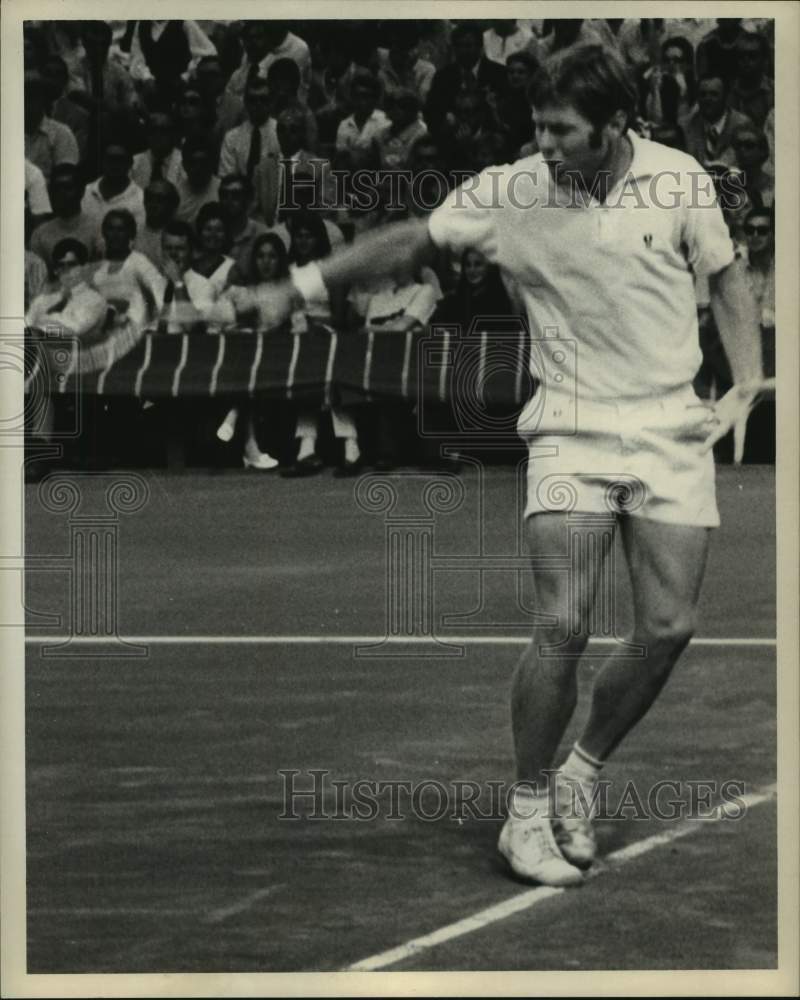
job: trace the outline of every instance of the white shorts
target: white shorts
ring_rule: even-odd
[[[691,384],[658,397],[632,400],[577,401],[574,433],[555,433],[544,424],[526,432],[522,419],[520,432],[529,441],[526,516],[544,512],[619,513],[675,524],[704,527],[719,526],[713,452],[701,453],[702,444],[711,430],[712,408],[697,397]]]

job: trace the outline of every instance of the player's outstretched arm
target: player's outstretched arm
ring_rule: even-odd
[[[736,260],[710,278],[711,306],[733,376],[733,388],[715,405],[716,427],[705,443],[706,449],[710,448],[728,432],[752,407],[759,392],[763,387],[761,336],[757,305],[748,285],[742,261]]]
[[[351,245],[340,249],[324,259],[291,271],[295,287],[307,300],[318,294],[320,280],[327,290],[367,279],[387,277],[398,271],[416,268],[432,262],[437,250],[430,237],[426,219],[415,219],[389,225],[363,236]]]

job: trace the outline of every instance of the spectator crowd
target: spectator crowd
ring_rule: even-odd
[[[690,153],[713,177],[728,225],[761,312],[766,375],[774,375],[774,121],[773,22],[768,19],[632,19],[516,21],[28,21],[24,28],[25,300],[28,328],[60,328],[81,342],[83,363],[90,367],[110,337],[123,352],[147,331],[166,335],[231,329],[303,331],[310,319],[357,337],[365,330],[406,333],[439,321],[469,329],[475,317],[521,314],[517,293],[476,250],[417,273],[351,289],[288,314],[276,307],[269,286],[286,278],[290,264],[313,262],[378,225],[432,211],[452,187],[485,168],[537,152],[528,87],[542,61],[573,46],[595,42],[615,49],[625,61],[638,92],[638,116],[630,125],[643,136]],[[286,476],[314,475],[325,464],[316,443],[323,425],[332,428],[338,475],[353,474],[368,460],[383,468],[403,459],[401,426],[414,420],[395,403],[375,406],[366,438],[359,408],[283,409],[281,434],[266,448],[259,436],[259,401],[236,399],[214,421],[219,441],[236,441],[247,468],[273,469],[277,450]],[[731,380],[702,282],[696,284],[704,362],[696,384],[701,395],[722,394]]]

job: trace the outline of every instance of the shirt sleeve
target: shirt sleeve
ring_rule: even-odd
[[[698,166],[691,176],[691,186],[685,194],[685,211],[682,236],[687,252],[687,259],[696,277],[720,272],[734,260],[734,245],[718,202],[712,177]]]
[[[415,319],[423,326],[427,324],[435,311],[436,305],[436,296],[433,289],[430,285],[424,284],[419,286],[415,295],[405,310],[405,314]]]
[[[219,163],[219,176],[223,178],[228,175],[236,172],[235,167],[235,152],[234,148],[235,142],[234,130],[230,130],[224,136],[220,152]]]
[[[47,185],[43,174],[39,168],[27,161],[25,168],[26,191],[29,211],[32,215],[50,214],[52,210],[47,189]]]
[[[498,213],[502,211],[498,198],[498,168],[494,167],[474,177],[469,178],[462,185],[450,192],[443,204],[434,210],[428,220],[430,238],[438,248],[448,247],[458,255],[468,248],[479,250],[494,264],[497,260],[497,241],[496,221]]]

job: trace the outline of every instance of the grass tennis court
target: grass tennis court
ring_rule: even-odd
[[[513,780],[507,689],[526,629],[513,572],[487,571],[482,594],[475,573],[444,570],[435,574],[435,613],[456,617],[450,633],[470,638],[461,657],[354,658],[351,637],[381,636],[385,628],[385,522],[354,503],[353,484],[322,477],[300,482],[236,474],[146,474],[150,501],[119,524],[119,633],[152,641],[146,658],[95,657],[40,658],[40,644],[29,640],[27,670],[28,972],[324,971],[348,968],[512,900],[531,889],[508,878],[494,850],[500,819],[406,818],[283,820],[283,769],[326,769],[334,780],[488,782]],[[689,648],[652,712],[607,765],[612,793],[630,779],[643,790],[660,781],[739,781],[760,797],[741,820],[698,821],[690,834],[670,839],[681,823],[629,818],[599,821],[601,855],[627,854],[580,888],[557,894],[424,947],[408,949],[387,967],[393,970],[771,968],[776,966],[775,675],[774,469],[720,467],[718,483],[723,526],[714,540],[700,612],[700,642]],[[493,467],[480,483],[475,469],[465,470],[462,507],[435,522],[436,553],[493,555],[516,552],[518,482],[512,469]],[[67,518],[42,510],[35,485],[28,487],[26,532],[29,555],[64,553],[68,543]],[[27,606],[35,612],[64,613],[68,601],[64,574],[29,573]],[[578,724],[598,659],[583,665]],[[410,476],[399,489],[412,508],[419,483]],[[660,833],[669,835],[638,857],[634,845]],[[626,585],[620,578],[621,625],[625,622]],[[251,643],[225,642],[223,637],[254,637]],[[435,812],[434,796],[420,802]]]

